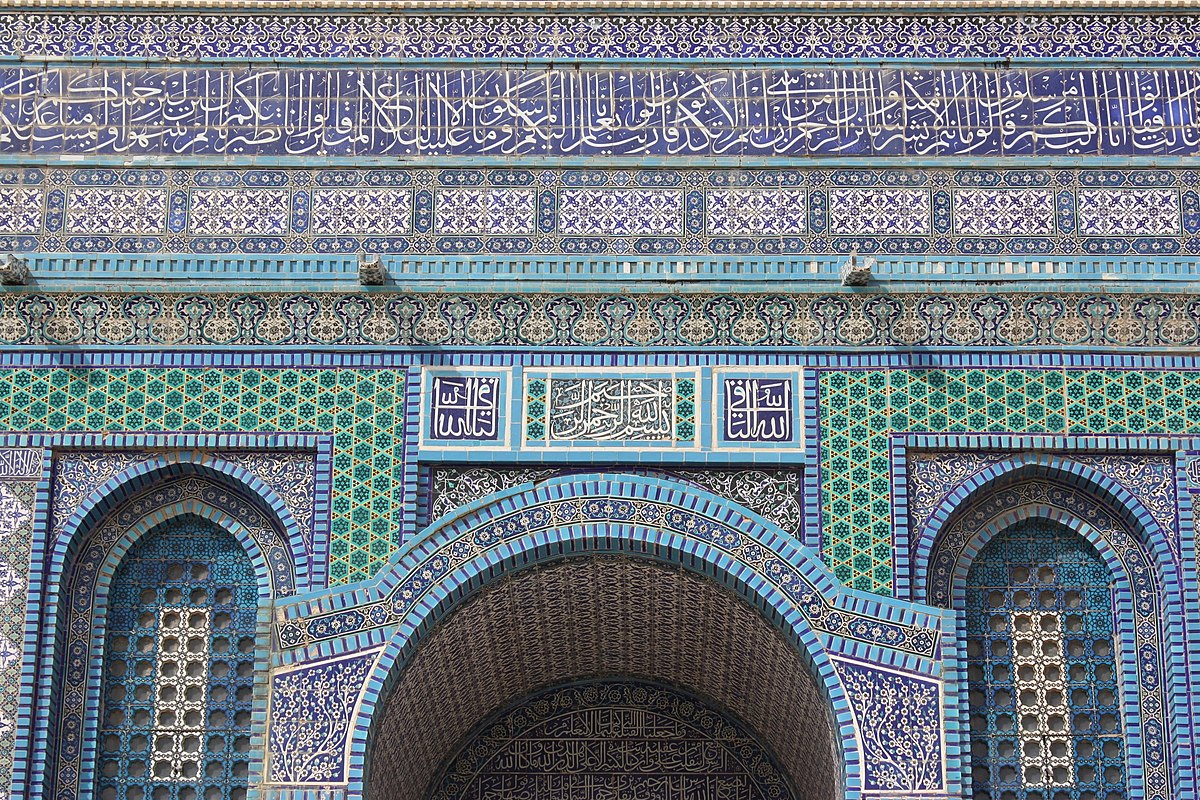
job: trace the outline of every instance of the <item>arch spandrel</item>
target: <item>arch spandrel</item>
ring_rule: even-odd
[[[208,451],[174,451],[174,452],[135,454],[117,474],[103,476],[104,480],[69,506],[70,513],[55,517],[54,528],[56,535],[54,564],[61,565],[69,561],[83,534],[96,528],[106,518],[151,487],[191,476],[221,487],[242,501],[246,509],[256,509],[261,519],[260,525],[278,529],[270,542],[264,537],[260,544],[271,567],[271,584],[276,595],[284,596],[309,588],[310,554],[290,509],[271,487],[239,465]]]
[[[963,516],[978,510],[991,493],[1023,484],[1055,485],[1102,503],[1114,520],[1133,533],[1168,583],[1174,580],[1176,555],[1169,542],[1173,532],[1165,530],[1152,513],[1126,488],[1109,476],[1069,457],[1043,453],[1021,453],[989,465],[952,489],[929,515],[918,534],[913,551],[914,576],[912,594],[932,605],[945,606],[950,596],[947,581],[961,581],[968,566],[966,562],[959,563],[952,576],[944,572],[934,576],[932,571],[938,560],[937,554],[950,546],[965,554],[972,546],[976,552],[985,542],[973,542],[961,532]]]
[[[331,737],[346,742],[345,766],[326,771],[343,781],[348,797],[363,797],[373,725],[425,638],[442,630],[441,621],[457,607],[532,567],[557,561],[619,556],[674,566],[723,587],[775,627],[810,676],[832,715],[841,752],[845,797],[857,797],[864,785],[873,785],[869,768],[865,770],[854,724],[867,706],[856,698],[848,698],[831,655],[843,652],[922,675],[938,686],[942,612],[845,589],[835,581],[817,555],[746,510],[700,490],[650,478],[601,474],[563,478],[501,493],[445,517],[406,547],[376,581],[333,597],[305,598],[283,608],[276,629],[281,651],[275,698],[284,700],[283,689],[293,698],[301,675],[334,682],[356,708],[354,719]],[[366,675],[352,681],[342,680],[351,670],[339,666],[364,657],[358,647],[383,645]],[[935,705],[912,718],[936,725],[939,691],[920,693],[923,703],[932,698]],[[305,775],[292,770],[274,775],[281,784],[309,784]],[[280,731],[279,742],[295,740],[287,731]]]

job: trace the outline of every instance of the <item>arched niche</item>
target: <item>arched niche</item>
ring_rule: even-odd
[[[293,573],[290,561],[284,569],[270,554],[286,553],[285,532],[279,520],[265,511],[263,503],[234,482],[187,470],[181,475],[164,474],[159,481],[124,481],[110,488],[118,492],[119,502],[100,500],[75,518],[79,525],[68,525],[55,543],[55,568],[62,577],[49,584],[38,673],[30,797],[81,798],[95,796],[98,742],[86,732],[98,730],[104,652],[113,578],[128,553],[153,531],[180,519],[199,520],[233,540],[244,552],[253,570],[257,602],[254,657],[256,680],[265,685],[269,649],[271,601],[281,589],[290,592]],[[260,718],[252,729],[252,752],[262,753],[265,729]],[[250,773],[261,773],[261,755],[249,762]],[[281,576],[287,576],[284,588],[279,585]]]
[[[967,602],[967,578],[978,554],[996,537],[1015,526],[1036,522],[1069,531],[1095,550],[1112,577],[1115,636],[1129,785],[1145,787],[1146,798],[1166,800],[1193,783],[1194,777],[1180,767],[1175,751],[1180,741],[1176,707],[1188,690],[1181,615],[1170,611],[1179,604],[1178,570],[1167,536],[1136,498],[1112,479],[1066,457],[1046,454],[1019,454],[982,471],[950,493],[933,514],[915,545],[916,590],[930,605],[956,610],[959,642],[965,639],[963,610]],[[966,683],[947,689],[951,711],[957,710],[963,753],[969,749]]]

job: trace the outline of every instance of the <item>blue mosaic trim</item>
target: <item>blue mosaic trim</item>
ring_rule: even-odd
[[[760,353],[731,355],[758,363],[777,363],[784,357],[760,352],[780,348],[854,349],[981,348],[981,365],[1090,366],[1154,363],[1140,360],[1147,349],[1180,350],[1200,345],[1200,299],[1193,295],[1133,294],[932,293],[928,294],[664,294],[627,292],[567,295],[533,294],[155,294],[0,294],[0,345],[145,348],[227,346],[271,348],[339,346],[375,350],[385,347],[510,351],[514,348],[566,348],[584,351],[602,348],[680,348],[708,354],[715,348],[755,348]],[[948,356],[906,352],[903,357],[805,354],[807,364],[821,366],[945,364]],[[411,361],[414,356],[372,352],[367,355],[330,355],[342,365],[368,368]],[[1137,356],[1052,352],[1028,361],[1028,350],[1136,348]],[[224,355],[163,353],[161,358],[203,366],[223,363]],[[275,353],[247,364],[317,363],[318,355]],[[57,353],[13,356],[22,364],[53,366],[76,357]],[[81,359],[92,366],[123,363],[124,355],[114,354]],[[634,364],[622,353],[607,353],[599,366]],[[1166,368],[1183,368],[1195,360],[1182,356],[1161,359]],[[540,354],[530,353],[530,364],[552,366]],[[1019,348],[1018,355],[995,352],[1002,348]]]
[[[1200,17],[1185,14],[1041,15],[863,15],[714,15],[544,16],[498,15],[461,16],[349,15],[198,15],[182,20],[175,16],[143,14],[55,14],[25,12],[0,16],[0,50],[24,59],[122,59],[182,61],[260,59],[416,60],[505,59],[523,60],[626,59],[987,59],[1200,58]]]
[[[43,605],[42,600],[50,585],[45,567],[50,544],[47,537],[51,517],[53,460],[51,449],[37,448],[41,453],[42,466],[38,478],[33,510],[34,514],[31,531],[31,547],[29,561],[29,573],[23,634],[20,691],[22,697],[35,697],[39,682],[38,668],[43,656],[39,649],[42,632]],[[33,735],[21,735],[33,731],[35,709],[24,703],[17,718],[17,734],[14,745],[10,788],[14,794],[27,792],[31,784],[30,763],[36,751]]]
[[[317,556],[310,541],[306,541],[290,509],[269,485],[244,467],[223,460],[220,453],[181,453],[166,455],[118,451],[110,452],[107,460],[100,453],[93,485],[82,495],[75,497],[76,484],[57,484],[55,491],[56,512],[51,533],[54,540],[67,540],[78,531],[88,530],[140,487],[165,478],[192,475],[200,479],[235,482],[250,497],[256,498],[268,514],[259,513],[257,520],[247,512],[246,521],[255,523],[265,556],[271,567],[272,586],[279,595],[286,595],[315,586],[309,579],[310,568]],[[59,498],[65,493],[73,496],[65,505]],[[273,525],[279,525],[282,535],[268,530]]]
[[[1167,583],[1162,599],[1164,619],[1193,631],[1200,623],[1200,611],[1194,602],[1196,585],[1194,525],[1184,469],[1178,470],[1179,487],[1175,494],[1179,504],[1178,550],[1173,549],[1171,530],[1164,530],[1138,497],[1146,493],[1135,487],[1127,488],[1111,477],[1075,459],[1103,458],[1088,454],[1103,453],[1117,465],[1128,459],[1122,454],[1184,452],[1192,440],[1173,437],[993,435],[930,435],[908,434],[894,437],[892,478],[897,560],[897,597],[911,599],[924,595],[932,545],[949,516],[961,508],[990,481],[1001,475],[1032,471],[1057,475],[1057,481],[1104,495],[1128,515],[1128,524],[1144,532]],[[947,494],[931,518],[935,521],[914,532],[920,535],[909,567],[911,501],[906,489],[908,448],[912,447],[928,451],[965,451],[964,455],[1003,448],[1017,452],[982,472],[973,470],[971,480],[946,486]],[[1163,658],[1176,686],[1187,685],[1186,675],[1200,675],[1200,651],[1187,640],[1183,653],[1167,652]],[[1195,731],[1197,714],[1193,690],[1175,689],[1167,717],[1183,729],[1189,726]],[[952,763],[968,772],[965,746],[954,744],[970,727],[958,718],[956,700],[946,722]],[[1177,765],[1191,764],[1194,745],[1188,735],[1176,736],[1171,756]],[[1181,769],[1179,791],[1186,793],[1191,778],[1188,769]],[[950,663],[965,663],[965,650],[945,654]],[[1121,602],[1125,613],[1132,615],[1133,602]],[[1172,566],[1162,566],[1178,558],[1179,578]],[[1113,474],[1129,478],[1128,470],[1116,469]],[[1163,490],[1158,486],[1148,486],[1146,490],[1158,494]],[[915,583],[908,570],[918,571]],[[1168,638],[1184,636],[1176,630]],[[1030,450],[1052,451],[1031,455]]]
[[[758,256],[870,254],[960,256],[1138,255],[1155,257],[1200,254],[1200,173],[1192,170],[1007,169],[981,170],[919,169],[608,170],[562,169],[143,169],[11,167],[0,171],[0,247],[18,252],[235,255],[350,255],[362,252],[388,254],[587,256]]]
[[[378,586],[379,599],[358,593],[346,596],[352,605],[332,610],[320,601],[289,607],[276,632],[282,647],[293,649],[399,624],[454,572],[457,565],[482,553],[500,557],[516,548],[536,547],[548,537],[587,538],[599,532],[617,544],[626,537],[632,542],[648,536],[693,552],[703,549],[726,561],[737,575],[756,575],[786,597],[790,614],[798,613],[817,631],[859,643],[928,658],[936,653],[938,637],[930,622],[902,612],[893,622],[880,619],[887,603],[873,596],[839,592],[816,555],[791,543],[760,521],[705,492],[655,480],[622,475],[597,483],[585,475],[549,481],[523,493],[520,489],[469,506],[443,529],[433,528],[399,554],[394,569],[386,571]]]
[[[32,573],[31,563],[40,559],[40,553],[34,552],[35,525],[42,521],[38,516],[38,487],[42,472],[44,452],[40,448],[0,449],[0,786],[7,788],[14,786],[14,766],[26,753],[27,743],[16,736],[18,725],[28,712],[28,692],[26,688],[29,666],[37,648],[28,646],[28,640],[36,637],[36,627],[32,631],[27,623],[31,585],[40,583]]]
[[[644,460],[650,453],[675,464],[701,454],[708,463],[737,463],[745,460],[748,450],[760,453],[759,461],[792,462],[803,446],[802,406],[797,398],[799,371],[793,368],[724,369],[720,367],[628,369],[616,376],[609,368],[594,368],[608,359],[592,356],[579,368],[542,369],[521,367],[511,370],[432,367],[422,370],[420,454],[421,459],[452,461],[469,452],[472,461],[519,463],[573,462],[605,453],[611,463]],[[557,320],[574,310],[573,300],[559,296],[555,302]]]
[[[1179,535],[1181,551],[1184,555],[1182,567],[1181,596],[1178,602],[1169,599],[1170,606],[1168,612],[1185,619],[1187,630],[1200,630],[1200,603],[1186,601],[1190,599],[1200,598],[1200,581],[1197,577],[1197,566],[1200,562],[1197,558],[1194,493],[1190,490],[1188,477],[1183,468],[1188,455],[1180,450],[1176,455],[1178,467],[1177,476],[1177,490],[1179,517]],[[1187,671],[1192,680],[1193,688],[1184,697],[1176,699],[1174,711],[1177,718],[1182,716],[1191,720],[1192,738],[1182,737],[1178,744],[1179,762],[1183,764],[1194,763],[1200,742],[1196,735],[1200,730],[1200,690],[1196,686],[1196,676],[1200,676],[1200,643],[1193,638],[1186,643]]]
[[[360,352],[341,350],[259,350],[225,351],[204,348],[168,350],[128,348],[119,349],[89,348],[45,350],[11,348],[0,350],[0,368],[169,368],[224,367],[232,369],[279,368],[413,369],[417,375],[416,391],[419,395],[419,363],[435,367],[580,367],[643,368],[661,366],[667,355],[629,350],[597,354],[539,351],[515,353],[510,349],[447,352],[402,350]],[[734,350],[719,355],[685,351],[668,355],[672,366],[691,367],[715,363],[735,367],[803,367],[807,385],[823,370],[876,370],[882,368],[1016,368],[1038,370],[1111,369],[1162,371],[1200,371],[1200,356],[1134,352],[1104,352],[1096,349],[1031,351],[1027,348],[1000,352],[961,351],[948,348],[938,351],[895,350],[888,352]],[[151,446],[179,449],[313,449],[324,435],[307,432],[258,433],[238,431],[186,432],[60,432],[0,431],[0,445],[12,447],[61,446],[77,449],[115,447],[145,448]],[[1029,438],[1038,449],[1070,448],[1086,442],[1097,449],[1200,451],[1200,435],[1010,433],[983,432],[958,434],[904,434],[910,446],[921,449],[934,449],[949,436],[961,437],[962,447],[1007,449],[1005,436]]]
[[[1191,156],[1200,154],[1200,126],[1182,110],[1200,86],[1200,75],[1191,70],[1149,67],[1133,70],[1084,68],[838,67],[753,68],[672,70],[657,67],[529,68],[271,68],[238,67],[178,68],[0,67],[9,109],[0,152],[15,155],[245,157],[266,156],[307,158],[449,156],[758,158],[811,156],[860,157],[1002,156],[1012,158]]]
[[[257,576],[259,603],[254,656],[256,665],[264,666],[269,652],[268,632],[271,567],[255,538],[262,515],[246,506],[244,499],[224,487],[185,478],[150,489],[134,498],[99,526],[79,537],[58,541],[52,557],[57,571],[70,562],[72,566],[60,593],[67,602],[65,620],[52,612],[48,616],[42,642],[39,675],[41,703],[37,709],[35,727],[35,752],[49,753],[46,766],[35,765],[33,784],[49,796],[68,797],[86,796],[92,784],[96,742],[85,739],[81,734],[96,724],[101,688],[92,678],[99,670],[110,581],[124,554],[141,537],[164,520],[189,514],[213,521],[233,535],[250,556]],[[86,655],[66,661],[61,672],[53,666],[55,655],[72,650]],[[46,597],[46,606],[57,609],[60,590],[53,587]],[[70,640],[56,648],[55,630],[67,630]],[[260,756],[253,756],[249,768],[253,774],[262,769]],[[260,716],[254,726],[254,736],[261,736],[266,722]],[[198,497],[190,498],[188,493],[198,489]]]
[[[891,438],[891,489],[895,544],[894,595],[907,600],[917,600],[928,578],[928,553],[942,525],[981,483],[1004,473],[1054,474],[1082,487],[1098,487],[1128,512],[1128,522],[1149,531],[1148,537],[1158,545],[1166,545],[1173,560],[1181,564],[1189,543],[1183,542],[1177,505],[1183,494],[1166,485],[1168,478],[1158,475],[1160,462],[1168,458],[1161,454],[1177,449],[1185,438],[1153,436],[1132,438],[1125,435],[1069,435],[1048,437],[1035,434],[993,434],[983,437],[966,434],[932,435],[900,433]],[[943,489],[937,496],[911,497],[909,473],[914,452],[941,453]]]

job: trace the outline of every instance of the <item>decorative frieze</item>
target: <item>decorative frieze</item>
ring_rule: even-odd
[[[269,66],[159,67],[0,66],[5,93],[5,120],[0,153],[42,156],[219,157],[289,156],[306,158],[448,156],[507,157],[709,157],[748,158],[814,156],[894,157],[965,156],[971,157],[1180,156],[1200,154],[1200,124],[1187,110],[1200,87],[1200,71],[1169,67],[1113,68],[811,67],[667,68],[551,65],[537,68],[394,68],[353,65],[326,68]]]
[[[693,14],[608,16],[571,14],[544,16],[504,14],[453,15],[349,14],[198,14],[185,17],[157,14],[62,14],[21,11],[0,16],[0,50],[28,59],[157,59],[180,62],[294,58],[363,60],[368,59],[550,59],[813,59],[1200,58],[1200,18],[1194,15],[1070,14],[907,15]]]
[[[896,254],[1037,256],[1091,254],[1200,254],[1200,173],[1190,170],[713,169],[589,170],[559,169],[72,169],[31,167],[0,170],[0,249],[15,252],[262,254],[494,254],[573,257],[592,254],[657,256],[682,255]]]
[[[782,293],[774,294],[580,294],[422,293],[196,294],[14,293],[0,295],[0,344],[187,346],[211,344],[249,346],[393,345],[427,347],[679,347],[900,347],[1057,348],[1067,345],[1127,346],[1141,349],[1190,347],[1200,343],[1200,300],[1190,295],[999,293],[855,294]]]

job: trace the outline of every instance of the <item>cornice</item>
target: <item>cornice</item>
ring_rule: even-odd
[[[358,11],[440,12],[511,11],[548,13],[601,11],[684,12],[688,11],[721,12],[767,11],[781,13],[860,12],[864,13],[883,12],[917,15],[960,11],[993,11],[1038,13],[1064,11],[1094,11],[1142,13],[1157,11],[1196,11],[1196,0],[1160,0],[1150,3],[1121,0],[950,0],[914,3],[903,0],[818,0],[801,3],[779,0],[625,0],[414,0],[308,0],[302,3],[287,3],[269,0],[0,0],[0,9],[75,10],[159,10],[176,13],[195,11],[263,11],[277,13],[300,13],[316,10]]]

